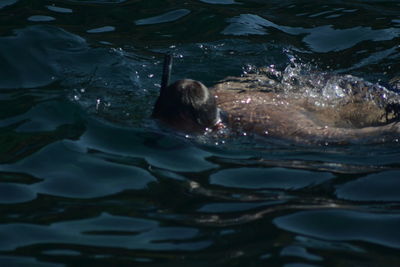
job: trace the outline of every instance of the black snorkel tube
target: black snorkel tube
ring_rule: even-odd
[[[152,117],[159,118],[164,116],[166,115],[162,113],[165,108],[165,104],[168,103],[167,99],[167,95],[168,95],[166,90],[170,82],[170,79],[172,67],[172,55],[170,54],[165,54],[164,59],[162,75],[161,82],[161,86],[159,96],[156,102],[153,110]]]
[[[170,81],[171,74],[172,68],[172,55],[170,54],[166,54],[164,58],[163,70],[162,75],[161,86],[160,91],[160,95],[163,94],[163,93],[168,86]]]

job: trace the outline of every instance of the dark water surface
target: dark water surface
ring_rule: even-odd
[[[161,129],[148,118],[158,93],[163,52],[173,52],[175,60],[173,79],[188,77],[201,80],[208,86],[229,75],[239,75],[259,67],[272,65],[281,70],[293,62],[324,72],[347,73],[386,86],[391,78],[400,74],[400,1],[294,1],[216,0],[163,1],[149,0],[77,0],[51,1],[1,0],[0,8],[0,266],[122,265],[137,266],[314,266],[400,266],[400,145],[396,143],[337,146],[303,146],[246,136],[222,140],[184,136]]]

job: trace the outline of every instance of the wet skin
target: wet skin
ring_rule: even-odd
[[[284,139],[300,143],[340,143],[357,142],[364,139],[374,142],[385,141],[389,135],[392,138],[400,135],[400,127],[397,122],[396,112],[389,110],[387,105],[381,101],[381,92],[377,92],[376,100],[369,90],[373,90],[358,82],[348,86],[351,92],[338,102],[332,103],[328,101],[322,105],[316,105],[315,99],[307,97],[299,93],[285,93],[282,84],[264,74],[252,74],[241,77],[229,77],[209,89],[197,81],[186,79],[177,81],[161,92],[154,109],[153,117],[177,130],[187,132],[200,132],[206,129],[221,128],[221,122],[218,114],[222,113],[222,123],[234,132],[239,133],[252,133],[268,137]]]

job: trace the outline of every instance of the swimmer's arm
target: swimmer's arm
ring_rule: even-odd
[[[322,142],[345,143],[358,142],[376,140],[377,142],[386,140],[388,138],[395,138],[400,137],[400,123],[396,122],[385,125],[373,127],[367,127],[355,129],[347,128],[326,127],[307,128],[303,128],[290,136],[298,136],[299,140],[295,141],[302,141],[308,140],[314,143]]]

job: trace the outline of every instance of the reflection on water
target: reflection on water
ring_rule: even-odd
[[[170,22],[175,21],[189,14],[191,10],[184,9],[181,9],[177,10],[171,11],[161,15],[149,18],[137,20],[135,23],[137,25],[146,25],[162,23]]]
[[[304,235],[315,237],[321,239],[326,239],[334,241],[350,241],[355,240],[364,241],[398,249],[400,246],[398,233],[387,229],[393,229],[400,221],[400,216],[397,214],[376,214],[372,213],[348,211],[344,210],[340,211],[329,211],[321,210],[319,211],[312,211],[300,212],[274,219],[274,222],[278,227]]]
[[[303,96],[339,99],[346,93],[343,84],[358,81],[376,91],[381,102],[397,100],[397,91],[385,91],[399,74],[400,4],[390,1],[304,3],[296,1],[211,0],[166,1],[94,0],[46,1],[9,0],[0,2],[0,259],[3,266],[122,265],[223,265],[248,266],[333,265],[356,266],[365,265],[398,266],[399,234],[399,143],[338,146],[303,146],[251,136],[219,139],[181,135],[161,128],[148,118],[159,90],[162,54],[172,52],[175,62],[172,79],[187,77],[212,85],[224,77],[256,72],[267,66],[281,76],[285,89],[297,86]],[[337,73],[353,74],[339,79]]]
[[[262,35],[268,33],[268,28],[272,28],[281,31],[290,35],[295,35],[304,36],[303,41],[315,52],[320,52],[341,51],[352,47],[363,41],[382,41],[395,39],[400,33],[400,29],[396,27],[375,30],[370,27],[363,27],[359,26],[351,28],[341,29],[337,29],[330,25],[326,25],[309,28],[281,26],[274,23],[257,15],[251,14],[242,14],[229,20],[230,24],[222,33],[229,35]]]

